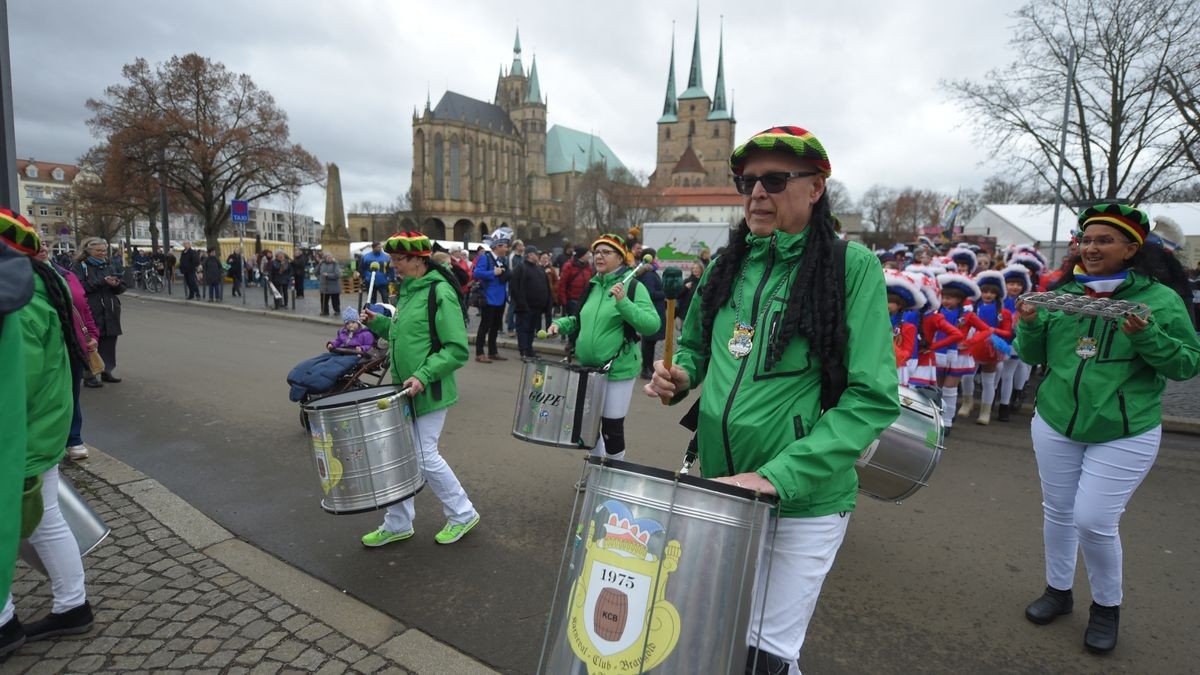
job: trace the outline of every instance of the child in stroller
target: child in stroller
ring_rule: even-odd
[[[322,354],[299,363],[288,375],[287,380],[291,387],[290,399],[303,404],[322,396],[339,393],[353,389],[380,385],[387,372],[387,342],[381,339],[377,344],[373,335],[361,324],[358,309],[346,308],[342,314],[344,324],[334,339],[326,343],[326,353]],[[369,308],[374,312],[391,316],[391,308],[386,305],[373,305]],[[307,428],[306,416],[301,410],[301,423]]]

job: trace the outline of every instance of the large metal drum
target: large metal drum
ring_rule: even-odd
[[[860,492],[876,499],[899,502],[909,497],[926,485],[938,462],[944,447],[944,431],[940,406],[917,390],[901,386],[899,393],[901,409],[899,418],[873,443],[864,450],[856,464]]]
[[[553,362],[527,357],[523,360],[512,433],[515,437],[530,442],[567,448],[593,448],[597,443],[606,390],[606,368],[591,368],[565,362]]]
[[[70,480],[60,470],[58,478],[57,496],[59,509],[78,546],[81,557],[91,552],[110,534],[111,528],[95,512],[74,487]],[[26,539],[21,539],[19,547],[19,555],[30,567],[48,575],[43,562],[35,547]]]
[[[423,487],[425,482],[413,433],[413,407],[407,391],[390,386],[361,389],[316,399],[302,406],[309,419],[313,459],[325,496],[320,505],[325,511],[335,514],[352,514],[383,508],[413,496]]]
[[[777,500],[748,490],[654,468],[600,458],[588,458],[586,468],[587,488],[571,521],[538,669],[548,675],[572,673],[741,673],[745,671],[755,578],[768,534],[769,515]]]

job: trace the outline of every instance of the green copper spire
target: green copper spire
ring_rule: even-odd
[[[525,103],[542,104],[539,80],[537,71],[536,54],[535,54],[532,61],[529,78],[527,94],[524,100]]]
[[[711,111],[707,118],[710,120],[719,120],[730,119],[730,113],[726,111],[725,86],[723,64],[723,18],[722,16],[719,49],[718,67],[714,94]]]
[[[697,5],[692,61],[691,62],[687,89],[679,96],[679,99],[707,98],[708,96],[703,87],[700,46],[699,21],[699,9]]]
[[[519,27],[516,32],[516,37],[514,45],[514,56],[512,65],[509,72],[509,76],[524,76],[523,68],[521,60],[521,49],[519,35]]]
[[[663,113],[658,122],[663,123],[677,122],[678,105],[676,98],[675,69],[675,46],[674,27],[672,31],[671,53],[668,80],[664,104]]]

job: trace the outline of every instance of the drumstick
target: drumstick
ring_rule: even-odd
[[[665,368],[669,372],[672,367],[675,335],[674,328],[676,301],[682,291],[682,270],[677,267],[668,267],[663,272],[663,287],[666,298],[666,316],[664,329],[666,333],[663,362]],[[668,395],[662,395],[661,400],[664,405],[669,404],[672,397]]]
[[[375,272],[378,268],[378,262],[372,262],[370,269],[370,279],[368,292],[367,294],[368,302],[372,302],[373,290],[375,283]]]
[[[631,269],[621,278],[620,283],[624,286],[636,275],[641,271],[649,268],[653,260],[651,255],[648,254],[643,257],[643,262],[636,267]],[[610,298],[613,294],[611,289],[608,294]]]

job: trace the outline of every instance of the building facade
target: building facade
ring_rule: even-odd
[[[522,62],[518,32],[511,67],[500,71],[493,102],[479,100],[448,90],[434,107],[428,97],[422,112],[413,114],[413,165],[410,195],[412,210],[399,215],[399,229],[419,230],[439,240],[478,241],[498,227],[512,227],[520,236],[538,238],[561,232],[571,216],[573,185],[589,167],[601,162],[611,174],[625,168],[600,137],[559,126],[547,127],[547,100],[541,91],[536,56],[527,73]],[[371,239],[379,239],[378,226],[388,220],[351,213],[349,220],[352,238],[368,232]]]
[[[18,209],[32,225],[37,228],[44,240],[56,245],[60,241],[72,248],[66,243],[74,241],[75,226],[69,199],[70,190],[80,171],[78,166],[72,164],[18,159],[16,163],[18,182]]]

